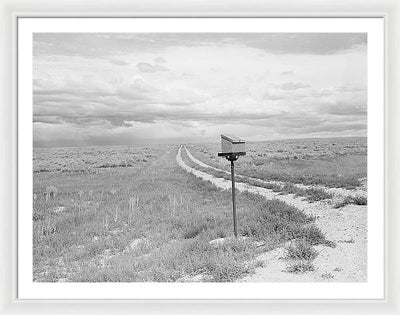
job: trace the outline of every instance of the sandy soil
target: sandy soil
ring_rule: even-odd
[[[328,281],[339,282],[358,282],[367,281],[367,206],[348,205],[339,209],[334,209],[329,202],[316,202],[310,203],[302,198],[296,198],[292,195],[280,195],[271,190],[242,183],[236,183],[236,188],[240,191],[246,191],[261,195],[268,199],[277,199],[294,206],[308,214],[317,216],[316,224],[326,235],[327,239],[336,242],[336,248],[321,246],[314,247],[320,253],[313,262],[315,270],[302,274],[286,273],[287,262],[281,258],[285,255],[285,248],[278,248],[260,255],[257,259],[264,262],[264,266],[256,269],[255,274],[246,277],[238,281],[247,282],[289,281],[294,282]],[[181,158],[181,148],[179,148],[176,158],[177,162],[182,168],[199,178],[206,180],[223,189],[230,189],[231,182],[222,178],[218,178],[190,167]],[[196,159],[187,151],[189,157],[196,163],[204,167],[212,167]]]

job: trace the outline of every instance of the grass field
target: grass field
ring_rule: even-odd
[[[331,139],[317,139],[285,140],[262,142],[254,142],[246,143],[246,156],[240,158],[240,162],[236,163],[236,169],[237,173],[260,179],[278,181],[289,183],[300,183],[306,185],[321,185],[329,187],[338,187],[352,189],[359,187],[367,176],[367,138],[333,138]],[[193,155],[201,161],[222,169],[229,170],[229,164],[223,159],[216,156],[220,149],[220,143],[213,144],[193,144],[188,147]]]
[[[129,146],[93,147],[82,148],[76,147],[65,147],[35,148],[33,152],[33,173],[53,172],[74,173],[98,173],[104,169],[129,167],[134,168],[140,166],[144,163],[154,160],[165,148],[162,146],[143,146],[139,147]]]
[[[228,241],[216,247],[209,241],[232,235],[231,195],[229,191],[224,191],[187,173],[176,164],[175,157],[178,146],[136,147],[112,147],[35,149],[33,183],[33,272],[35,281],[191,281],[192,277],[201,276],[208,281],[232,281],[252,272],[256,264],[251,261],[258,254],[284,244],[290,240],[296,240],[304,252],[313,245],[320,244],[331,245],[324,235],[313,223],[315,218],[307,215],[295,208],[277,200],[266,201],[263,197],[247,193],[237,193],[239,233],[247,238]],[[198,146],[197,154],[205,149]],[[256,245],[256,241],[262,242],[263,246]]]

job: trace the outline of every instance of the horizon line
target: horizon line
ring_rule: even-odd
[[[195,141],[184,141],[180,142],[175,140],[175,143],[171,142],[136,143],[134,144],[104,144],[82,145],[36,145],[33,142],[33,148],[74,148],[95,147],[100,147],[123,146],[141,146],[152,145],[150,146],[157,145],[180,145],[196,143],[196,144],[203,143],[216,143],[220,140],[206,141]],[[262,140],[248,140],[247,141],[245,137],[241,137],[248,143],[267,142],[277,141],[300,140],[325,139],[329,139],[352,138],[369,138],[366,136],[331,136],[325,137],[321,136],[319,137],[292,138],[285,138]]]

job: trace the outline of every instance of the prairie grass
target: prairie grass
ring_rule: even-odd
[[[350,204],[361,205],[367,205],[367,197],[363,196],[347,196],[342,200],[338,202],[334,205],[334,208],[341,208],[345,206]]]
[[[283,194],[293,194],[296,196],[306,197],[306,201],[312,202],[324,200],[331,199],[333,198],[333,194],[329,193],[322,189],[318,188],[300,188],[291,183],[286,183],[288,184],[283,185],[280,190],[278,189],[273,191],[278,191]]]
[[[316,250],[311,246],[309,242],[308,242],[303,239],[302,239],[291,242],[287,248],[287,253],[286,258],[289,259],[307,260],[311,260],[315,259],[318,254]]]
[[[252,249],[247,246],[240,246],[234,241],[226,245],[221,249],[216,249],[209,244],[206,239],[197,238],[170,244],[166,244],[158,250],[145,257],[136,257],[131,253],[120,256],[111,261],[106,270],[99,270],[94,268],[90,268],[86,270],[81,274],[74,275],[73,281],[89,281],[102,282],[107,281],[130,282],[169,282],[176,281],[186,275],[206,274],[212,277],[213,281],[220,282],[226,282],[234,280],[250,271],[243,263],[243,259],[248,259],[252,257],[253,253]]]
[[[156,146],[122,146],[102,147],[94,146],[90,147],[40,148],[34,148],[33,155],[33,173],[50,173],[54,172],[69,173],[97,173],[110,170],[116,168],[134,168],[139,164],[147,163],[155,160],[166,147],[162,145]]]
[[[246,142],[247,153],[245,157],[241,157],[236,166],[237,173],[251,177],[267,180],[291,183],[300,183],[306,185],[321,185],[329,187],[340,187],[348,189],[358,188],[361,184],[359,179],[367,176],[367,138],[333,138],[331,139],[307,139],[254,142]],[[196,144],[189,147],[192,154],[201,161],[219,168],[229,169],[229,164],[216,155],[220,148],[220,143],[213,144]]]
[[[115,168],[99,173],[66,173],[50,172],[34,173],[34,192],[37,197],[34,201],[33,228],[34,281],[57,281],[62,278],[68,281],[179,281],[186,276],[207,275],[214,281],[232,281],[252,271],[252,267],[246,263],[262,251],[274,248],[291,239],[302,238],[317,243],[327,242],[324,236],[313,224],[314,218],[277,200],[267,201],[260,196],[247,193],[238,193],[237,200],[239,234],[249,236],[251,240],[264,240],[267,245],[258,249],[250,243],[230,242],[219,248],[212,247],[208,241],[222,237],[232,236],[231,193],[218,188],[187,173],[176,164],[175,157],[177,148],[167,148],[153,163],[140,162],[134,167]],[[54,198],[47,200],[42,192],[50,185],[57,187],[58,193]],[[131,246],[131,244],[142,244],[137,240],[143,240],[143,245]],[[54,212],[60,207],[64,207],[62,212]]]
[[[284,258],[288,261],[287,266],[285,271],[292,273],[302,273],[314,271],[313,260],[317,257],[318,253],[311,245],[315,245],[310,239],[302,238],[290,242],[286,249],[286,255]]]

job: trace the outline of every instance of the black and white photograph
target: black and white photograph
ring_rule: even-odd
[[[40,282],[365,282],[367,278],[367,227],[368,209],[367,186],[367,37],[364,33],[34,33],[33,41],[33,280]]]
[[[383,156],[379,150],[382,143],[383,87],[380,21],[347,19],[306,20],[286,19],[100,19],[53,19],[39,18],[20,21],[18,44],[19,159],[18,180],[18,295],[28,298],[128,299],[179,298],[365,298],[378,296],[382,293],[383,215],[382,200]]]

